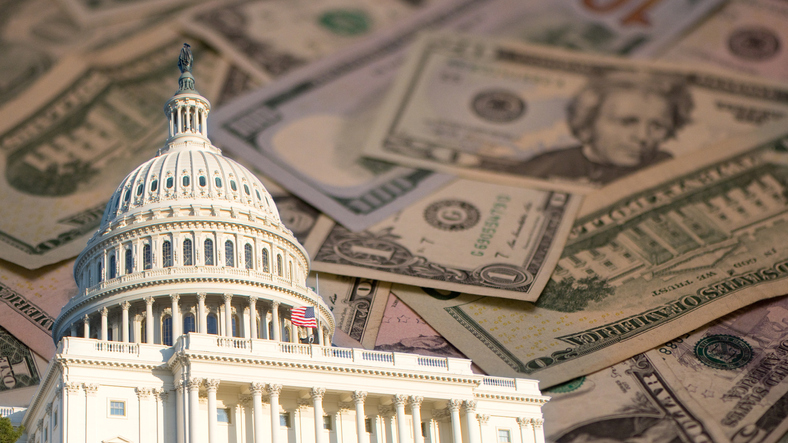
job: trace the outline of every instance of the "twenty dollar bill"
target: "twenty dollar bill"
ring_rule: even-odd
[[[611,365],[663,343],[719,317],[761,299],[784,294],[788,275],[788,204],[788,133],[781,125],[688,155],[687,160],[670,162],[588,196],[550,283],[546,287],[535,306],[504,299],[484,298],[465,294],[429,295],[418,289],[395,290],[401,299],[490,374],[537,378],[545,388]]]

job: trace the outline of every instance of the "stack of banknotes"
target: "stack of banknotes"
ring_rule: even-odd
[[[310,281],[332,309],[337,321],[336,345],[473,359],[476,372],[534,379],[552,400],[543,407],[548,441],[785,442],[788,424],[788,256],[788,3],[776,0],[310,0],[31,0],[0,3],[0,147],[2,162],[0,241],[0,406],[26,406],[54,353],[50,326],[75,290],[72,262],[98,226],[106,201],[127,172],[155,154],[167,135],[161,107],[177,85],[176,57],[184,40],[192,45],[198,90],[213,103],[209,136],[226,154],[258,173],[275,199],[282,218],[312,256]]]

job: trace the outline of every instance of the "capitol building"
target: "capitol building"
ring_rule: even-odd
[[[88,443],[243,443],[544,443],[541,407],[547,400],[533,380],[485,376],[472,372],[470,360],[330,346],[336,323],[323,299],[305,284],[311,265],[306,251],[280,219],[275,203],[259,179],[244,167],[226,157],[208,140],[206,123],[211,104],[195,90],[191,52],[186,44],[179,59],[179,89],[163,108],[169,121],[169,137],[156,156],[130,172],[110,198],[99,228],[75,262],[74,275],[79,291],[62,310],[51,330],[57,349],[22,422],[27,432],[20,441],[35,443],[83,442]]]

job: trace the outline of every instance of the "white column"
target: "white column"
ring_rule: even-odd
[[[279,396],[283,385],[277,384],[269,384],[267,388],[270,398],[271,433],[270,443],[280,443],[280,437]]]
[[[85,434],[87,443],[96,441],[95,435],[97,426],[90,426],[91,421],[90,417],[96,417],[97,411],[97,393],[99,386],[98,384],[83,384],[86,394],[85,415],[85,421],[86,425]]]
[[[281,327],[279,317],[279,309],[280,303],[277,301],[272,301],[272,321],[273,325],[272,329],[273,333],[273,341],[281,341],[280,335],[281,333]]]
[[[292,320],[291,322],[291,342],[294,343],[299,343],[299,335],[298,326],[292,323]]]
[[[122,342],[127,343],[129,342],[129,314],[130,302],[125,301],[121,303],[122,313],[122,322],[121,329],[122,327],[121,336]]]
[[[259,334],[259,338],[266,339],[272,339],[269,335],[268,328],[269,323],[267,317],[268,310],[264,307],[263,307],[260,314],[261,324],[261,330]]]
[[[202,334],[207,334],[207,315],[205,307],[205,301],[207,294],[203,292],[197,294],[198,304],[198,332]]]
[[[468,443],[480,443],[479,438],[479,426],[475,411],[477,403],[475,400],[466,400],[463,405],[463,410],[464,410],[466,419],[468,436]]]
[[[83,318],[83,328],[84,338],[90,338],[90,327],[89,323],[90,319],[88,314],[85,314]]]
[[[398,394],[393,397],[393,402],[395,406],[396,410],[396,414],[398,431],[398,436],[397,441],[400,443],[407,443],[407,438],[408,432],[406,423],[405,410],[405,406],[408,399],[407,395]]]
[[[367,392],[359,391],[353,391],[352,397],[355,405],[356,417],[357,439],[358,443],[368,443],[368,440],[365,425],[365,420],[366,416],[364,408],[364,403],[367,396]]]
[[[490,415],[482,414],[477,414],[476,416],[479,422],[480,428],[480,443],[484,443],[485,439],[484,437],[486,433],[485,430],[487,426],[486,426],[490,419]],[[520,423],[520,417],[516,420]],[[522,436],[522,431],[521,434]],[[497,435],[496,438],[497,440]]]
[[[53,418],[52,413],[53,405],[49,403],[46,407],[46,414],[48,418],[47,422],[44,424],[47,428],[48,441],[50,442],[54,441],[53,428]]]
[[[436,433],[435,430],[435,426],[437,426],[437,422],[433,419],[429,419],[427,422],[426,431],[426,443],[437,443]]]
[[[176,443],[185,443],[185,430],[184,403],[183,399],[184,395],[184,385],[183,381],[178,381],[176,384],[176,390],[177,394],[176,399]]]
[[[252,339],[258,339],[257,320],[257,311],[256,307],[257,297],[253,296],[249,298],[250,322],[250,330]]]
[[[253,403],[254,440],[254,443],[262,443],[268,441],[263,434],[263,420],[262,397],[263,391],[265,387],[264,383],[254,382],[251,385],[250,389],[252,393]],[[273,418],[272,420],[272,426],[273,424]]]
[[[224,302],[225,324],[225,336],[229,337],[233,337],[232,330],[232,312],[231,301],[233,297],[231,293],[224,293],[223,296]]]
[[[208,443],[218,443],[218,436],[217,432],[218,426],[216,399],[216,395],[220,380],[216,379],[206,379],[207,396],[208,400],[207,404],[208,410]]]
[[[108,340],[108,308],[104,307],[100,309],[101,319],[101,334],[100,338],[103,342]]]
[[[151,296],[145,298],[146,306],[146,332],[145,330],[146,338],[146,343],[150,344],[154,344],[154,329],[153,308],[154,298]]]
[[[322,405],[322,400],[325,393],[325,388],[313,387],[310,392],[313,403],[315,427],[315,443],[324,443],[323,417],[324,413]]]
[[[195,377],[188,380],[189,400],[189,443],[198,443],[203,439],[199,438],[199,429],[198,425],[200,421],[199,412],[199,389],[203,380]]]
[[[412,419],[413,423],[414,443],[424,443],[421,427],[421,420],[420,407],[424,397],[418,396],[410,396],[409,402],[411,409]],[[473,443],[478,443],[476,442],[470,442]]]
[[[171,301],[172,321],[172,339],[173,345],[177,340],[182,334],[182,321],[180,317],[179,303],[179,294],[170,294]]]
[[[452,439],[453,443],[462,443],[461,424],[459,410],[462,404],[461,400],[451,399],[448,403],[448,408],[450,411],[451,416],[452,434]]]
[[[530,420],[534,429],[534,435],[536,443],[545,443],[545,440],[543,426],[544,420],[540,418],[534,418]]]

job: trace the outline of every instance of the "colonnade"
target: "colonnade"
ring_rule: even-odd
[[[425,398],[417,395],[372,395],[364,391],[353,391],[349,396],[353,402],[338,402],[340,410],[355,410],[355,425],[356,443],[370,443],[370,432],[367,428],[365,405],[367,398],[375,398],[376,402],[389,401],[388,405],[378,405],[378,412],[371,415],[385,421],[385,429],[391,431],[390,438],[377,436],[376,441],[390,443],[439,443],[437,436],[428,426],[426,436],[422,434],[422,408]],[[223,441],[217,434],[218,427],[217,410],[217,391],[222,382],[217,379],[190,378],[177,384],[177,436],[177,443],[205,443],[204,429],[199,428],[207,419],[208,427],[207,443],[217,443]],[[273,383],[251,382],[248,387],[252,406],[252,428],[250,432],[255,443],[284,443],[280,414],[282,410],[280,401],[284,385]],[[481,438],[481,427],[487,424],[489,416],[476,413],[476,400],[430,399],[430,402],[438,402],[447,406],[442,409],[431,409],[432,418],[428,419],[427,423],[449,419],[452,443],[484,443]],[[325,411],[323,404],[326,388],[313,386],[308,392],[308,399],[299,403],[301,410],[313,408],[314,434],[314,443],[326,443],[326,432],[324,428]],[[541,419],[527,418],[516,418],[521,430],[521,443],[544,443],[541,430],[533,431],[542,424]],[[204,388],[207,394],[207,412],[200,409],[200,391]],[[407,408],[412,422],[412,429],[408,429]],[[266,431],[265,420],[270,420],[270,428]],[[264,402],[269,405],[268,411],[264,411]]]
[[[71,324],[70,335],[129,343],[133,342],[156,343],[170,345],[181,335],[191,332],[249,339],[265,339],[298,343],[301,330],[289,320],[291,306],[281,305],[279,301],[261,300],[254,296],[238,295],[229,293],[209,295],[203,292],[195,294],[174,294],[157,297],[145,297],[143,310],[141,302],[131,303],[125,300],[115,308],[104,306],[96,312],[100,318],[99,331],[91,332],[91,324],[97,314],[83,314],[81,332],[78,321]],[[306,330],[307,335],[312,337],[313,344],[331,343],[329,330],[318,323],[320,334],[313,330]],[[209,316],[213,316],[213,323],[209,329]],[[205,303],[210,296],[212,303]],[[191,317],[188,323],[183,320]],[[130,320],[133,312],[134,321]]]

